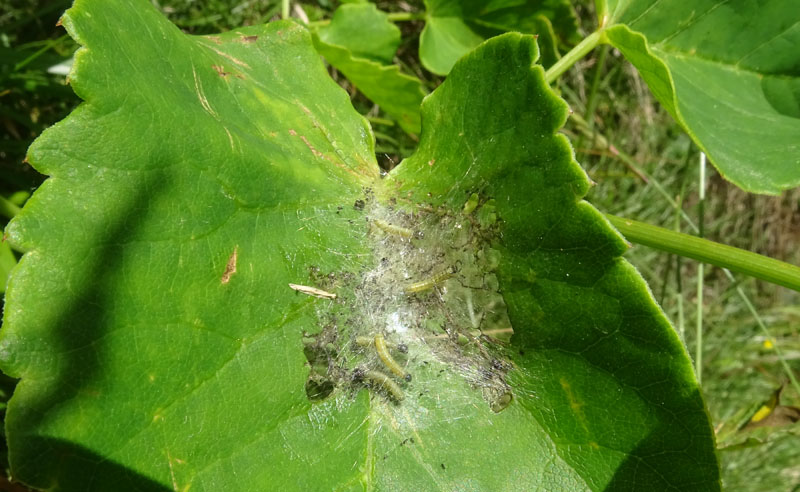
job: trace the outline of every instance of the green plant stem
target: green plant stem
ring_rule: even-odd
[[[596,47],[600,40],[602,31],[595,31],[584,39],[549,68],[545,73],[545,80],[548,84],[552,83],[561,75],[579,60],[589,53],[592,49]]]
[[[10,219],[17,215],[20,211],[20,207],[19,207],[4,197],[0,196],[0,214]]]
[[[420,12],[416,13],[412,12],[395,12],[393,13],[388,13],[387,16],[388,20],[392,22],[409,21],[417,20],[421,20],[425,18],[424,12]]]
[[[282,0],[281,7],[281,18],[284,19],[288,19],[290,15],[290,1],[288,0]]]
[[[632,242],[700,261],[765,280],[800,292],[800,267],[776,260],[762,255],[687,234],[609,214],[605,214],[608,219],[626,238]]]
[[[394,120],[384,118],[367,116],[366,118],[370,123],[375,124],[389,126],[394,126],[395,124]]]

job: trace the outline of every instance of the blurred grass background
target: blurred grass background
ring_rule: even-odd
[[[798,424],[744,434],[735,430],[778,388],[786,386],[780,398],[783,405],[800,406],[800,396],[788,383],[773,347],[777,344],[796,374],[800,365],[800,297],[799,293],[739,275],[732,284],[719,269],[706,266],[703,277],[703,391],[722,446],[743,442],[748,435],[761,441],[720,451],[724,487],[732,491],[800,491],[800,434]],[[560,79],[558,88],[575,113],[583,117],[589,125],[578,125],[571,118],[564,131],[571,137],[579,161],[596,184],[587,197],[599,210],[661,226],[691,232],[679,218],[678,211],[656,188],[661,187],[696,222],[701,221],[698,212],[698,149],[653,98],[635,70],[614,49],[599,47]],[[56,67],[68,61],[77,46],[56,23],[72,0],[0,0],[0,226],[9,220],[44,178],[23,161],[27,147],[40,132],[68,114],[79,102]],[[800,264],[800,188],[776,197],[750,195],[725,182],[709,164],[703,219],[707,238],[770,256],[794,264]],[[690,354],[696,353],[697,263],[636,245],[626,256],[646,278],[655,296],[685,341]],[[186,33],[205,34],[277,19],[281,5],[274,0],[151,0]],[[416,141],[397,126],[383,123],[381,110],[361,95],[332,69],[331,74],[351,95],[355,108],[375,121],[377,160],[388,170],[413,151]],[[395,60],[407,72],[422,79],[431,91],[442,81],[422,68],[416,51],[422,21],[399,23],[404,38]],[[339,1],[321,0],[294,3],[293,17],[304,14],[311,20],[329,18]],[[0,246],[0,281],[4,292],[6,274],[20,256],[3,242]],[[376,1],[383,11],[423,11],[421,0],[406,1]],[[772,340],[765,336],[735,289],[742,288],[771,332]],[[575,4],[585,33],[592,30],[593,6],[585,0]],[[0,377],[0,412],[12,393],[15,381],[5,376]],[[628,164],[614,152],[614,148],[630,156]],[[631,162],[646,172],[647,180],[631,166]],[[0,484],[0,490],[12,490],[10,484]],[[0,467],[8,469],[3,452]]]

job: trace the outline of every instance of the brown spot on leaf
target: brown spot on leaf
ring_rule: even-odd
[[[252,35],[248,36],[242,36],[239,40],[243,43],[252,43],[258,40],[258,36],[256,35]]]
[[[236,58],[229,54],[211,47],[211,49],[220,55],[226,58],[235,64],[250,70],[251,67],[245,62]]]
[[[311,142],[303,135],[299,135],[300,138],[309,149],[315,157],[321,158],[326,160],[343,170],[355,176],[360,176],[352,169],[351,169],[342,163],[338,162],[322,152],[315,148]],[[289,129],[289,134],[293,136],[298,136],[297,132],[293,129]]]
[[[226,284],[231,280],[232,275],[236,273],[236,269],[238,253],[238,246],[236,246],[228,261],[224,272],[220,280],[222,284]]]
[[[301,139],[309,149],[315,157],[318,157],[327,158],[326,156],[316,149],[304,135],[299,136]]]
[[[63,25],[62,22],[62,16],[61,18],[60,16],[55,25],[57,27],[61,27]]]
[[[435,159],[432,159],[428,161],[428,165],[430,166],[433,166],[435,163]]]
[[[225,72],[223,67],[219,65],[212,65],[212,68],[217,72],[219,76],[223,77],[227,77],[229,74],[229,72]]]

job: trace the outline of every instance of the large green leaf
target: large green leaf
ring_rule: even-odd
[[[609,1],[597,0],[607,40],[621,51],[638,69],[656,97],[685,128],[723,175],[738,186],[750,192],[773,194],[800,185],[800,48],[800,11],[795,0],[774,0],[729,2],[718,0],[653,0]]]
[[[446,75],[458,59],[486,39],[505,32],[512,31],[539,35],[539,47],[543,47],[541,63],[546,66],[553,64],[559,57],[557,45],[560,39],[571,44],[578,41],[576,17],[570,3],[564,0],[495,0],[488,2],[484,0],[426,0],[426,25],[420,37],[420,59],[425,67],[434,73]]]
[[[207,37],[187,37],[161,17],[147,0],[79,0],[62,21],[84,48],[77,55],[71,84],[86,102],[67,119],[46,132],[29,151],[30,163],[51,176],[6,230],[11,240],[27,252],[11,276],[0,349],[3,370],[22,379],[8,407],[7,426],[13,476],[38,487],[59,490],[626,490],[654,489],[715,490],[719,484],[711,430],[685,351],[636,272],[619,255],[627,246],[594,209],[580,199],[589,185],[564,137],[554,134],[566,119],[566,106],[545,85],[532,36],[506,35],[489,41],[455,67],[451,76],[424,104],[425,129],[419,151],[383,181],[378,176],[369,128],[326,74],[306,29],[286,21]]]
[[[421,131],[420,107],[425,91],[421,81],[415,77],[402,73],[399,66],[390,64],[400,41],[400,31],[387,18],[386,14],[380,11],[371,3],[342,5],[335,13],[330,25],[319,29],[315,41],[316,47],[329,63],[338,69],[367,97],[381,107],[386,114],[397,120],[403,129],[410,133],[417,134]]]

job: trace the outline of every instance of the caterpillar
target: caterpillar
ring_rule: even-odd
[[[373,386],[382,388],[387,393],[398,402],[402,401],[404,398],[403,390],[390,377],[379,371],[367,370],[359,368],[354,373],[354,378],[358,380],[362,380]]]
[[[427,291],[431,289],[437,285],[442,283],[452,277],[453,273],[452,269],[447,269],[425,280],[407,285],[404,289],[406,295]]]
[[[374,345],[374,339],[369,337],[363,336],[358,336],[355,340],[355,344],[361,347],[368,347]],[[401,342],[396,345],[391,347],[395,349],[399,352],[404,354],[408,352],[408,346],[404,343]]]
[[[376,226],[383,231],[388,234],[395,235],[405,238],[411,238],[414,236],[414,232],[410,229],[388,223],[382,220],[378,219],[374,219],[373,221]]]
[[[356,337],[355,342],[358,346],[363,347],[367,347],[373,344],[373,339],[370,338],[365,336],[360,336]]]
[[[411,381],[411,375],[406,372],[391,356],[389,352],[384,337],[379,334],[375,336],[374,341],[376,349],[381,360],[390,370],[395,375],[407,381]]]

